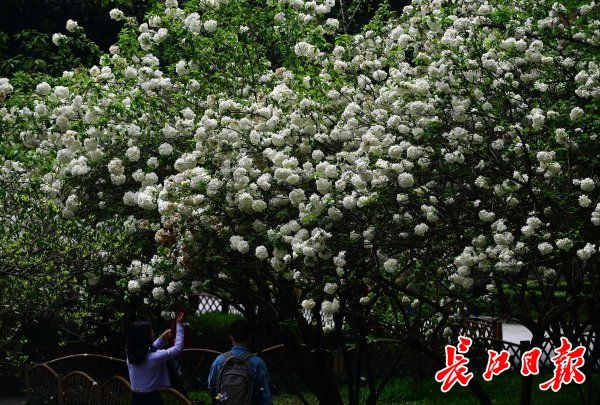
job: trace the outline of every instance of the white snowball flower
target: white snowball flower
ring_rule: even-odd
[[[167,287],[167,290],[169,294],[173,294],[179,291],[183,286],[182,282],[178,281],[171,281]]]
[[[140,192],[139,194],[138,192],[137,204],[142,208],[146,210],[152,210],[156,208],[157,206],[156,200],[154,196],[147,192]]]
[[[160,287],[156,287],[152,289],[152,294],[155,299],[160,300],[164,299],[166,295],[164,288]]]
[[[7,95],[13,91],[13,86],[9,83],[9,79],[5,78],[0,78],[0,98],[1,98]],[[1,121],[1,117],[0,115],[0,119]]]
[[[128,283],[128,290],[133,293],[140,291],[140,285],[138,281],[136,280],[130,280]]]
[[[138,161],[140,158],[140,153],[141,155],[140,149],[136,146],[132,146],[127,149],[126,153],[126,157],[127,157],[129,161],[134,162]]]
[[[326,283],[324,287],[324,292],[330,295],[333,295],[337,289],[338,287],[339,286],[335,283]]]
[[[325,25],[330,28],[336,30],[334,29],[338,29],[340,24],[338,19],[333,18],[329,18],[325,21]]]
[[[124,174],[120,174],[114,175],[116,174],[111,174],[110,176],[112,184],[119,186],[125,183],[126,181],[126,177]]]
[[[334,301],[329,301],[327,300],[323,301],[321,308],[322,312],[325,314],[332,314],[336,313],[339,309],[340,305],[339,301],[336,299],[332,300]]]
[[[414,184],[414,179],[412,175],[413,174],[408,173],[404,172],[406,173],[401,173],[398,177],[398,182],[401,188],[408,188],[413,186]]]
[[[62,99],[64,100],[68,98],[70,94],[70,92],[68,88],[64,86],[56,86],[54,90],[54,94],[60,99]]]
[[[178,62],[175,67],[175,70],[178,75],[185,75],[188,71],[186,67],[186,62],[182,60]]]
[[[589,178],[585,178],[580,181],[579,185],[581,189],[582,190],[586,192],[590,192],[594,190],[595,188],[595,183],[593,179]]]
[[[370,301],[370,297],[366,296],[364,296],[359,299],[359,303],[364,306],[365,306],[369,305]]]
[[[481,210],[478,215],[479,215],[480,220],[481,220],[484,222],[490,222],[494,221],[495,217],[495,213],[484,210]]]
[[[184,19],[184,24],[187,29],[193,32],[198,33],[200,32],[201,28],[201,24],[200,17],[198,13],[195,12],[190,14]]]
[[[535,235],[535,228],[531,227],[533,226],[526,225],[525,226],[521,228],[521,233],[527,237],[529,237]]]
[[[598,203],[595,208],[591,216],[591,222],[596,226],[600,226],[600,203]]]
[[[80,203],[79,199],[78,199],[77,195],[73,194],[69,195],[65,202],[65,208],[71,211],[75,210],[79,207]]]
[[[569,116],[572,121],[575,121],[579,120],[584,114],[584,110],[579,107],[574,107],[571,111]]]
[[[206,31],[210,33],[214,32],[216,29],[218,24],[217,21],[213,20],[208,20],[204,22],[203,26]]]
[[[348,195],[350,196],[346,196],[342,199],[342,203],[345,209],[354,209],[357,205],[357,200],[355,196],[353,195]]]
[[[578,201],[579,205],[585,208],[589,207],[592,203],[592,200],[586,195],[581,195],[580,197],[579,195]]]
[[[591,257],[596,251],[596,246],[595,244],[587,243],[585,247],[581,249],[577,250],[577,256],[582,260],[589,260]]]
[[[241,253],[244,254],[248,253],[249,249],[249,243],[242,238],[244,237],[238,236],[232,236],[230,239],[230,245],[232,249],[236,250]]]
[[[537,229],[542,225],[542,221],[539,218],[535,217],[529,217],[526,221],[527,225],[533,228],[533,229]]]
[[[289,194],[289,199],[292,205],[296,207],[302,202],[307,199],[306,198],[305,193],[303,189],[293,189]]]
[[[550,243],[545,242],[538,244],[538,246],[537,247],[541,254],[544,255],[550,254],[553,250],[554,249],[552,245]]]
[[[108,164],[108,170],[110,174],[115,175],[122,175],[124,172],[124,168],[123,164],[121,160],[117,158],[113,158]]]
[[[130,206],[135,206],[137,205],[138,193],[137,193],[129,191],[124,194],[123,199],[124,204]]]
[[[421,236],[425,235],[425,233],[429,230],[429,226],[428,225],[424,223],[420,223],[414,227],[414,231],[416,235]]]
[[[148,167],[152,169],[156,169],[159,165],[158,158],[156,157],[150,157],[147,161],[146,163]]]
[[[160,155],[165,156],[171,155],[173,152],[173,147],[168,143],[164,143],[159,146],[158,151]]]
[[[311,57],[315,56],[318,52],[317,48],[313,45],[303,41],[298,43],[294,46],[294,51],[297,56],[302,57]]]
[[[118,8],[114,8],[110,10],[109,14],[110,18],[116,21],[119,21],[124,19],[125,18],[125,14],[119,9]]]
[[[556,244],[558,248],[564,251],[566,251],[570,250],[573,246],[573,241],[568,238],[561,238],[556,241]]]
[[[155,28],[160,26],[162,21],[162,20],[160,16],[153,16],[148,19],[148,25],[151,27]]]
[[[137,182],[141,182],[144,180],[145,176],[144,171],[143,173],[142,169],[138,169],[132,174],[132,178]]]
[[[67,38],[64,34],[58,33],[54,33],[52,36],[52,41],[54,45],[58,46]]]
[[[69,19],[66,24],[66,27],[67,31],[71,32],[75,32],[78,27],[78,25],[77,21],[70,19]]]
[[[287,20],[286,19],[285,13],[281,12],[278,12],[274,17],[274,19],[276,22],[283,23]]]
[[[387,259],[384,263],[383,266],[386,272],[391,273],[395,273],[398,269],[398,262],[396,259],[390,258],[391,259]]]
[[[43,117],[47,115],[49,111],[48,110],[47,106],[44,104],[36,104],[34,108],[35,114],[36,116]]]
[[[265,246],[261,245],[262,246],[258,246],[255,250],[255,256],[260,260],[266,260],[269,256],[267,248]]]
[[[42,96],[46,96],[50,94],[51,92],[51,87],[46,81],[39,83],[36,87],[36,91],[38,95]]]
[[[312,310],[315,306],[316,302],[312,299],[306,299],[308,300],[303,300],[301,304],[302,308],[306,310]]]
[[[131,66],[127,66],[124,72],[125,77],[128,79],[132,79],[137,77],[138,73],[136,69]]]

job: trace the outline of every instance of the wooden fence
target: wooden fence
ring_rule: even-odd
[[[80,354],[57,359],[50,362],[37,365],[27,371],[26,376],[28,403],[33,404],[83,405],[130,405],[132,393],[130,384],[126,378],[128,374],[125,361],[107,356]],[[174,388],[159,388],[164,405],[190,405],[193,403]],[[64,373],[58,372],[51,366],[54,366],[63,371],[70,366],[87,369],[94,374],[92,375],[80,370],[75,370]],[[110,368],[120,373],[107,378],[101,378]]]

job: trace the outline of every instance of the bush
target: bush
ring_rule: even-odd
[[[215,338],[227,338],[230,324],[236,320],[243,319],[242,315],[236,314],[214,312],[210,312],[194,316],[189,316],[188,321],[190,327],[194,332],[194,334],[204,337]]]

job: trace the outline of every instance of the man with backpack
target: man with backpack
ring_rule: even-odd
[[[269,388],[269,377],[267,367],[263,360],[249,351],[248,346],[251,335],[251,324],[245,320],[235,320],[230,327],[229,338],[232,344],[231,350],[218,356],[212,364],[208,380],[211,396],[218,405],[272,405],[272,400]]]

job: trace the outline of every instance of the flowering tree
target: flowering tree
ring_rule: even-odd
[[[350,368],[349,344],[355,345],[358,357],[368,356],[367,337],[383,330],[435,358],[443,337],[451,334],[465,313],[465,303],[496,304],[503,314],[517,319],[533,332],[535,346],[547,332],[559,334],[598,331],[598,226],[600,222],[597,127],[598,101],[598,7],[593,3],[570,7],[527,0],[434,2],[415,0],[397,19],[382,10],[359,35],[335,35],[339,22],[326,16],[334,2],[270,1],[258,7],[244,1],[189,1],[182,10],[174,0],[167,0],[164,9],[139,26],[114,9],[110,16],[126,22],[119,41],[89,72],[66,72],[63,78],[37,84],[35,94],[4,80],[0,85],[3,132],[46,162],[26,167],[42,182],[41,188],[67,217],[82,216],[102,221],[117,214],[124,227],[147,227],[155,232],[156,249],[150,260],[134,256],[125,279],[129,293],[145,296],[148,304],[159,304],[208,291],[235,302],[247,317],[256,319],[298,347],[298,363],[318,369],[305,379],[324,404],[342,402],[327,366],[326,335],[335,336],[335,346],[347,359],[350,403],[358,403],[361,373],[367,373],[371,404],[382,390],[367,369]],[[317,362],[300,350],[300,342],[315,350]],[[486,395],[472,387],[483,402]]]

